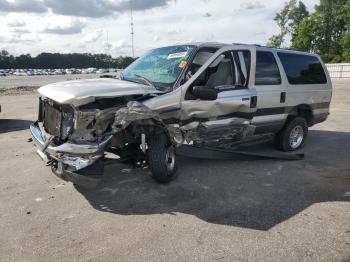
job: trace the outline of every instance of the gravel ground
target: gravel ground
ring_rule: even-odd
[[[55,177],[34,152],[31,144],[26,142],[29,137],[28,124],[36,118],[37,95],[0,96],[0,102],[3,111],[0,115],[0,261],[7,261],[311,261],[350,261],[350,96],[349,81],[334,81],[335,91],[329,120],[312,128],[305,151],[306,160],[293,162],[271,160],[259,161],[213,161],[184,158],[179,159],[179,179],[168,185],[158,185],[150,178],[148,170],[132,170],[113,162],[106,168],[104,183],[96,190],[83,190]],[[273,153],[272,146],[267,142],[265,149]]]

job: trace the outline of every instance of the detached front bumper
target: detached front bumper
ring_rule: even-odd
[[[48,162],[52,160],[57,161],[58,169],[62,172],[66,171],[73,172],[78,171],[92,165],[99,159],[103,156],[104,151],[113,137],[111,135],[106,137],[99,143],[79,144],[75,144],[67,142],[61,145],[57,146],[52,145],[52,141],[53,137],[46,137],[41,130],[37,122],[30,126],[30,131],[34,142],[37,148],[37,153],[44,161]]]

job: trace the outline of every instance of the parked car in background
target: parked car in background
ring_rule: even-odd
[[[109,70],[107,69],[100,69],[95,72],[98,74],[102,74],[109,73]]]
[[[12,75],[19,76],[24,76],[55,75],[64,75],[69,74],[67,75],[80,74],[103,74],[111,72],[116,72],[120,69],[102,69],[90,68],[84,69],[74,68],[71,68],[67,69],[1,69],[0,72],[0,77],[3,76],[8,76]]]
[[[162,183],[166,183],[176,178],[176,163],[175,148],[185,143],[203,144],[208,143],[217,144],[248,139],[261,134],[275,134],[275,146],[282,151],[296,151],[304,146],[308,132],[308,128],[327,119],[332,93],[332,85],[326,67],[318,55],[280,49],[271,49],[259,46],[238,44],[202,43],[198,44],[178,45],[153,50],[137,60],[122,72],[119,79],[96,79],[73,81],[53,84],[41,87],[38,92],[41,94],[38,120],[30,128],[39,155],[50,165],[56,175],[76,178],[100,176],[103,172],[103,155],[107,151],[123,156],[128,155],[135,158],[135,162],[146,161],[152,172],[153,178]]]

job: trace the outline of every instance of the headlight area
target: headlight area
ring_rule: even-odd
[[[61,131],[61,139],[63,140],[67,140],[69,136],[73,131],[74,123],[74,117],[75,119],[74,113],[74,109],[70,106],[63,106],[62,109]]]
[[[54,141],[58,144],[65,142],[73,131],[74,126],[75,110],[72,106],[68,105],[62,105],[55,102],[49,99],[39,98],[39,107],[38,122],[42,122],[43,128],[48,135],[55,137]]]
[[[73,172],[84,170],[93,165],[102,157],[105,149],[108,145],[112,136],[106,132],[113,122],[115,109],[108,110],[90,109],[81,109],[68,105],[59,104],[49,99],[40,99],[38,121],[30,127],[33,139],[37,147],[37,151],[39,155],[56,173]]]
[[[112,138],[112,125],[114,121],[116,112],[120,106],[116,106],[108,108],[96,108],[95,104],[79,107],[75,107],[71,105],[59,104],[49,99],[40,99],[38,121],[30,126],[30,130],[39,155],[58,177],[66,178],[72,182],[79,177],[100,179],[103,174],[104,168],[103,157],[106,150],[110,145]]]
[[[111,136],[111,126],[114,120],[115,114],[115,108],[103,110],[98,109],[80,110],[79,108],[75,108],[73,112],[65,111],[62,116],[61,137],[66,143],[62,144],[62,146],[67,145],[72,149],[72,152],[58,152],[51,158],[55,160],[53,164],[57,166],[58,173],[62,172],[85,172],[91,173],[91,169],[95,169],[99,162],[99,159],[103,158],[104,149],[107,147]],[[82,151],[86,148],[86,153]],[[91,152],[88,151],[92,148]]]
[[[117,108],[109,108],[111,109],[99,110],[101,109],[87,110],[82,110],[76,109],[74,115],[74,127],[73,131],[69,137],[69,141],[76,143],[96,142],[100,142],[105,136],[111,133],[111,128],[114,121],[115,115]],[[67,119],[68,124],[70,120]]]

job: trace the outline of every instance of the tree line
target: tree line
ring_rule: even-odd
[[[314,12],[310,13],[302,1],[293,0],[289,0],[281,11],[274,18],[280,30],[278,34],[272,36],[267,44],[269,47],[288,48],[301,51],[317,53],[322,57],[325,62],[335,63],[344,62],[350,62],[350,0],[320,0],[319,4],[315,6]]]
[[[114,58],[109,55],[103,54],[79,53],[66,54],[56,53],[42,53],[34,57],[29,54],[25,54],[17,56],[12,56],[7,50],[2,50],[0,53],[0,69],[13,69],[11,68],[20,69],[56,69],[79,68],[88,68],[92,67],[97,68],[118,68],[122,69],[126,67],[136,59],[126,56],[122,56]]]

